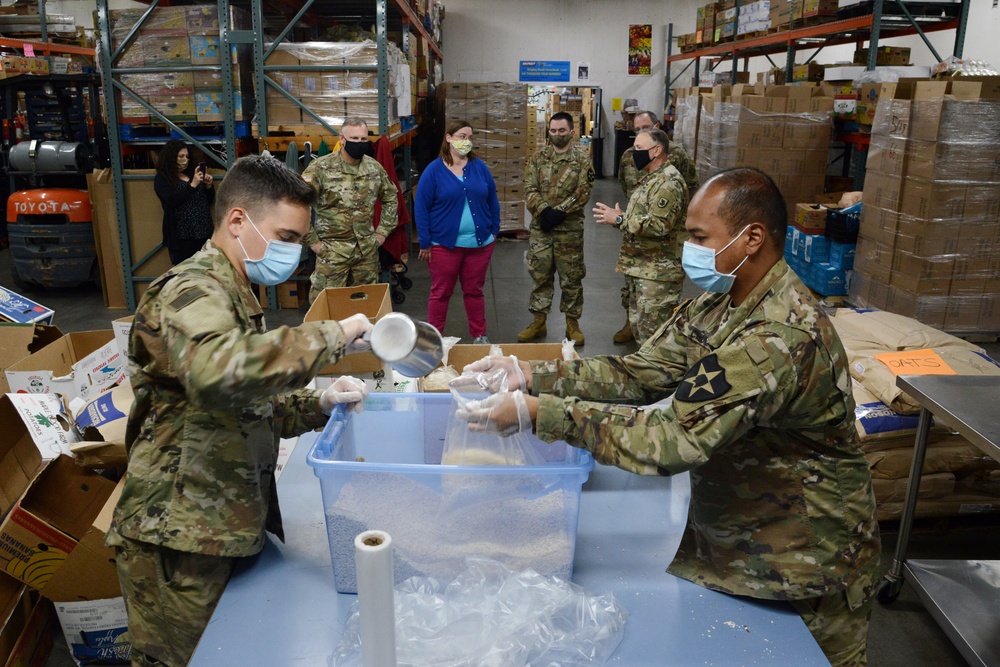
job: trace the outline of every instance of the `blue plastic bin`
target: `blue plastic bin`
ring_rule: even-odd
[[[454,422],[454,408],[451,394],[370,394],[361,414],[336,411],[306,459],[320,480],[336,588],[341,593],[355,593],[354,536],[366,530],[384,530],[393,537],[395,584],[413,576],[432,576],[446,583],[466,568],[465,559],[470,556],[493,558],[515,571],[531,568],[542,574],[570,578],[572,573],[581,489],[595,463],[589,453],[561,442],[545,443],[529,435],[530,445],[548,464],[528,466],[503,466],[441,465],[441,459],[448,428],[467,428]]]

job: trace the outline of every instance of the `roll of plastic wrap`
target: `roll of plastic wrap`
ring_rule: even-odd
[[[396,655],[392,540],[389,533],[373,530],[358,534],[355,539],[355,557],[360,625],[362,667],[396,667]]]

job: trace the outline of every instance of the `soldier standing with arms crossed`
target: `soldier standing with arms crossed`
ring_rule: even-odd
[[[535,320],[517,336],[520,343],[546,336],[546,319],[552,304],[555,272],[559,274],[561,293],[560,309],[566,316],[566,336],[582,347],[586,341],[579,325],[583,307],[582,281],[586,274],[583,231],[584,208],[592,191],[595,174],[589,154],[574,144],[573,117],[564,111],[553,115],[549,122],[549,144],[528,158],[525,170],[524,190],[527,207],[532,216],[527,263],[533,285],[528,307]]]
[[[204,248],[151,283],[137,308],[129,344],[129,362],[135,399],[128,421],[125,443],[129,460],[123,489],[106,541],[114,550],[128,617],[132,666],[187,665],[239,558],[259,554],[265,543],[265,530],[283,538],[274,477],[279,437],[289,438],[324,425],[336,403],[358,403],[367,392],[362,381],[342,376],[323,392],[304,389],[323,366],[369,346],[361,338],[372,327],[364,315],[267,331],[251,284],[275,285],[287,280],[299,264],[302,237],[307,233],[316,191],[297,174],[272,158],[253,156],[237,160],[218,190],[215,232]]]
[[[624,213],[617,205],[613,208],[599,202],[593,210],[598,223],[614,226],[622,231],[623,237],[616,271],[625,275],[629,293],[628,302],[630,327],[640,345],[672,315],[674,308],[679,304],[684,274],[679,261],[684,229],[685,212],[689,195],[682,176],[667,160],[669,141],[662,129],[642,130],[635,139],[633,157],[635,165],[643,176]]]
[[[699,187],[699,183],[694,163],[680,144],[670,141],[667,156],[667,163],[675,167],[684,179],[687,186],[689,196],[693,196]],[[640,178],[646,174],[637,168],[633,157],[634,147],[629,147],[622,155],[619,166],[618,179],[625,195],[626,206],[639,185]],[[624,345],[635,338],[629,316],[630,277],[626,274],[621,293],[622,308],[626,311],[626,324],[613,336],[613,343]],[[660,123],[652,111],[640,111],[633,117],[633,127],[636,132],[660,128]]]
[[[310,303],[327,287],[333,288],[377,283],[378,279],[378,249],[398,223],[398,203],[396,187],[380,164],[372,157],[367,125],[363,119],[346,119],[341,130],[342,147],[339,152],[315,159],[303,173],[303,179],[318,190],[315,221],[304,241],[317,254],[316,267],[311,276]],[[373,225],[375,200],[382,201],[381,218],[376,229]]]
[[[634,355],[552,362],[520,362],[510,357],[488,357],[465,368],[466,372],[502,375],[509,389],[465,409],[471,428],[509,434],[535,427],[535,435],[546,442],[562,440],[592,452],[599,462],[644,475],[690,474],[691,494],[686,529],[668,572],[715,591],[764,600],[786,600],[796,610],[834,667],[864,667],[867,663],[867,634],[879,576],[880,539],[868,462],[858,444],[847,354],[827,314],[782,258],[787,219],[784,199],[771,179],[757,169],[741,168],[718,173],[694,196],[685,225],[692,239],[683,246],[683,270],[705,293],[682,306]]]

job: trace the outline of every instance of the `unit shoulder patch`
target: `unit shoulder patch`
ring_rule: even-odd
[[[720,366],[717,355],[713,353],[700,360],[693,366],[689,370],[679,384],[675,394],[677,400],[688,402],[703,402],[712,400],[725,395],[733,388],[727,380],[725,369]]]

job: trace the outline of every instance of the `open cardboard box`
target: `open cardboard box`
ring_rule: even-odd
[[[546,361],[562,359],[562,343],[515,343],[499,345],[504,355],[515,355],[519,360],[528,361]],[[481,359],[489,355],[492,344],[457,344],[448,351],[448,365],[460,374],[465,366]],[[445,391],[448,389],[430,389],[421,387],[421,391]]]
[[[46,588],[74,550],[104,508],[115,487],[113,482],[95,473],[80,467],[70,456],[60,456],[54,460],[37,475],[0,525],[0,540],[6,548],[0,554],[0,569],[47,595]]]
[[[4,323],[0,322],[0,394],[10,393],[10,388],[6,379],[6,369],[11,365],[38,351],[50,343],[54,342],[63,336],[62,332],[56,326],[41,324],[24,324]]]
[[[51,324],[54,316],[54,311],[14,292],[4,287],[0,287],[0,321],[19,323]]]
[[[31,393],[61,393],[69,400],[79,397],[88,400],[111,388],[124,379],[125,360],[114,341],[114,333],[110,330],[68,333],[56,341],[7,368],[6,375],[11,391]]]
[[[318,296],[306,314],[303,321],[341,320],[358,313],[363,313],[373,324],[392,310],[388,283],[341,288],[328,288]],[[371,353],[367,352],[346,356],[335,364],[331,364],[320,370],[320,375],[368,374],[384,372],[385,364]]]
[[[53,635],[51,628],[53,621],[52,606],[48,601],[40,598],[37,592],[21,582],[0,573],[0,667],[42,667],[46,664],[53,645]]]
[[[4,433],[4,437],[0,440],[0,518],[5,517],[43,467],[42,456],[16,409],[7,396],[0,396],[0,432]]]

